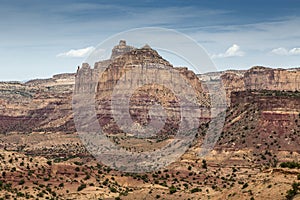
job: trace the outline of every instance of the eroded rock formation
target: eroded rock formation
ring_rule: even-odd
[[[289,91],[300,91],[300,68],[286,69],[275,69],[264,67],[259,66],[255,66],[248,70],[229,70],[221,72],[207,73],[208,74],[198,75],[200,80],[206,83],[212,83],[217,80],[221,80],[226,91],[227,102],[229,105],[231,101],[230,97],[232,92],[244,91],[251,90],[266,90]]]
[[[81,94],[96,93],[97,113],[101,127],[104,127],[104,131],[111,133],[119,133],[123,132],[117,126],[115,117],[123,121],[131,121],[133,118],[133,125],[137,124],[141,126],[149,124],[151,120],[149,114],[150,107],[158,104],[166,110],[166,113],[152,113],[152,118],[159,119],[166,117],[166,123],[161,133],[171,133],[177,130],[181,120],[180,109],[183,109],[179,102],[192,102],[194,107],[198,106],[199,116],[191,112],[189,117],[194,116],[207,120],[211,117],[208,110],[209,102],[208,95],[203,92],[202,86],[196,75],[191,71],[184,67],[178,68],[173,67],[169,62],[164,59],[154,50],[148,44],[139,49],[127,46],[124,41],[120,41],[120,44],[113,48],[111,59],[97,62],[93,70],[88,64],[84,64],[78,72],[76,78],[75,94],[86,96]],[[126,107],[122,103],[127,101],[129,98],[130,106]],[[112,113],[113,108],[117,110],[114,118]],[[123,114],[130,111],[130,115]],[[181,99],[177,96],[181,94]],[[193,108],[184,108],[188,110]]]

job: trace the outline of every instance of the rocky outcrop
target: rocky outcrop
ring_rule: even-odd
[[[244,74],[244,81],[246,90],[270,90],[291,91],[300,91],[300,69],[274,69],[263,67],[253,67]]]
[[[199,105],[204,119],[209,119],[210,115],[208,111],[209,102],[208,97],[203,91],[201,83],[195,74],[191,71],[184,67],[178,68],[173,67],[169,62],[164,59],[154,50],[148,44],[139,49],[126,46],[125,41],[120,41],[120,44],[113,49],[111,59],[95,63],[93,70],[86,63],[81,67],[76,76],[75,94],[84,94],[96,92],[97,115],[102,128],[108,133],[118,133],[122,132],[118,127],[116,121],[112,115],[112,107],[116,98],[115,106],[121,109],[117,111],[116,115],[124,121],[129,121],[133,119],[135,124],[139,124],[139,126],[144,126],[150,123],[149,114],[149,109],[156,103],[160,104],[166,111],[167,115],[166,124],[162,132],[171,134],[176,131],[180,121],[180,109],[179,100],[176,93],[184,93],[184,98],[188,101],[193,101],[195,105]],[[123,109],[122,103],[128,100],[124,98],[129,98],[132,105],[129,109],[131,114],[124,116],[127,111]],[[162,112],[151,117],[161,119],[165,117]],[[185,85],[192,87],[188,90]]]
[[[36,86],[37,87],[46,87],[61,86],[65,86],[69,85],[70,86],[74,85],[75,81],[75,73],[62,73],[64,74],[59,74],[55,75],[51,78],[45,79],[36,79],[28,81],[27,81],[24,85],[32,87]]]
[[[231,94],[232,92],[252,90],[263,90],[286,91],[300,91],[300,68],[284,69],[275,69],[264,67],[259,66],[255,66],[248,70],[229,70],[221,72],[216,72],[199,75],[198,76],[201,81],[207,84],[212,83],[217,80],[221,80],[226,91],[227,101],[229,105],[231,101]]]
[[[1,96],[0,105],[0,133],[21,132],[26,133],[34,131],[61,131],[74,132],[75,130],[72,119],[72,112],[71,103],[73,90],[75,79],[75,74],[62,74],[60,75],[56,75],[49,79],[42,79],[29,81],[25,83],[15,82],[4,82],[0,83],[0,98]]]
[[[129,52],[135,49],[134,47],[126,45],[126,41],[124,40],[120,40],[119,45],[115,46],[112,50],[111,58],[109,59],[114,59],[119,56],[124,54],[125,53]]]

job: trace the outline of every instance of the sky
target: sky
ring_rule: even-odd
[[[38,78],[46,78],[58,73],[75,72],[77,68],[99,43],[115,34],[135,28],[150,27],[156,27],[172,29],[187,35],[193,39],[205,49],[215,64],[218,70],[233,69],[248,69],[253,66],[259,65],[279,68],[300,67],[300,0],[249,1],[231,0],[225,1],[213,0],[190,1],[192,0],[178,1],[169,0],[163,1],[112,1],[90,0],[73,1],[67,0],[53,0],[49,1],[43,0],[0,0],[0,58],[1,66],[0,81],[9,81],[14,80],[23,81]]]

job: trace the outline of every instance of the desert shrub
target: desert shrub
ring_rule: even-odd
[[[207,165],[206,160],[203,160],[202,163],[202,168],[207,169]]]
[[[21,192],[17,192],[17,197],[24,197],[25,195],[25,194]]]
[[[292,189],[288,190],[287,192],[286,199],[288,200],[292,200],[296,194],[297,194],[299,189],[300,183],[298,183],[294,182],[292,185]]]
[[[19,185],[23,185],[25,182],[24,178],[23,180],[22,178],[19,182]]]
[[[244,189],[248,187],[248,183],[244,183],[242,187],[242,189]]]
[[[110,191],[114,193],[118,192],[117,191],[117,189],[113,187],[109,187]]]
[[[48,177],[44,177],[43,180],[45,181],[49,181],[51,179]]]
[[[80,166],[84,164],[81,162],[75,161],[74,163],[75,165],[79,165]]]
[[[77,189],[77,191],[80,191],[86,188],[86,184],[81,184]]]
[[[290,162],[282,162],[280,165],[280,167],[284,168],[288,168],[292,169],[296,168],[300,168],[300,164],[296,162],[292,161]]]
[[[187,190],[188,188],[188,184],[187,183],[183,183],[183,185]]]
[[[41,192],[36,195],[39,197],[44,197],[44,193],[42,192]]]
[[[84,178],[84,180],[86,180],[90,179],[90,175],[88,173]]]
[[[172,194],[173,194],[177,191],[176,187],[175,187],[172,185],[169,189],[169,193]]]
[[[158,176],[158,175],[153,173],[152,176],[153,178],[157,178]]]
[[[106,185],[104,186],[108,185],[108,181],[110,180],[106,179],[103,183],[103,185]]]
[[[203,190],[199,188],[193,188],[191,191],[191,193],[201,192]]]

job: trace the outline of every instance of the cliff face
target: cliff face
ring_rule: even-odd
[[[244,74],[244,78],[245,88],[248,90],[271,90],[292,91],[300,91],[300,69],[292,69],[288,70],[280,69],[274,69],[262,67],[253,67]]]
[[[75,94],[83,94],[96,91],[97,114],[101,125],[106,133],[122,133],[116,123],[116,121],[112,115],[112,106],[117,106],[117,110],[115,116],[123,121],[129,121],[133,120],[132,125],[139,127],[147,126],[151,121],[149,114],[150,109],[158,104],[166,110],[166,124],[162,129],[161,134],[171,134],[178,129],[180,121],[180,100],[176,95],[180,93],[184,93],[184,98],[188,101],[192,101],[194,104],[199,106],[202,113],[202,117],[206,120],[210,118],[208,110],[209,102],[208,97],[203,91],[201,83],[195,74],[186,68],[175,68],[167,61],[160,56],[157,52],[147,45],[139,49],[128,47],[122,42],[112,50],[112,56],[110,60],[102,61],[96,63],[93,70],[85,63],[78,72],[76,78]],[[159,119],[163,119],[165,116],[163,112],[152,113],[152,118]],[[129,100],[125,98],[130,98],[130,106],[126,109],[122,103]],[[191,90],[187,90],[186,85],[191,86]],[[129,109],[130,115],[125,114]],[[195,116],[192,112],[190,116]]]
[[[274,69],[262,67],[254,67],[249,70],[230,70],[223,72],[216,72],[197,76],[191,71],[186,68],[178,68],[174,67],[154,50],[147,45],[140,49],[128,46],[123,40],[112,51],[111,59],[97,62],[92,69],[88,64],[83,64],[76,74],[64,74],[56,75],[48,79],[32,80],[25,83],[13,82],[4,82],[0,83],[0,103],[1,133],[7,133],[15,131],[26,132],[43,130],[76,132],[73,120],[72,101],[73,91],[76,77],[75,93],[88,92],[96,93],[96,102],[101,124],[108,128],[108,132],[117,132],[116,125],[113,119],[110,107],[112,105],[111,98],[116,87],[120,85],[120,81],[125,81],[121,84],[137,87],[140,83],[136,82],[137,78],[135,70],[139,69],[143,67],[147,68],[147,74],[155,81],[162,82],[163,84],[149,84],[139,88],[132,94],[131,103],[137,105],[130,108],[131,115],[135,122],[146,125],[150,122],[147,114],[149,110],[157,102],[167,110],[168,120],[168,124],[164,131],[165,133],[171,127],[177,127],[177,123],[179,118],[179,100],[176,96],[176,91],[162,86],[168,83],[172,83],[177,90],[183,90],[181,79],[191,86],[192,90],[183,94],[192,101],[192,94],[196,96],[195,102],[200,108],[201,116],[200,120],[207,121],[210,117],[209,109],[210,103],[206,87],[199,82],[198,78],[207,84],[212,84],[217,92],[219,87],[214,85],[214,80],[221,80],[226,90],[227,100],[228,104],[237,105],[241,99],[236,97],[244,91],[252,90],[263,91],[261,90],[279,91],[300,91],[300,69]],[[113,95],[129,94],[130,91],[124,88],[123,93]],[[100,77],[98,71],[104,70]],[[282,108],[288,102],[282,102]],[[105,126],[111,122],[113,126]],[[234,92],[234,99],[230,98]],[[165,72],[171,70],[171,74]],[[155,76],[160,79],[155,80]]]
[[[214,73],[210,73],[202,75],[198,75],[199,79],[204,82],[211,82],[215,80],[221,80],[226,91],[227,101],[229,105],[231,101],[231,93],[234,92],[250,90],[266,90],[289,91],[300,91],[300,68],[290,69],[275,69],[263,67],[256,66],[248,70],[230,70],[222,72]]]
[[[52,78],[35,80],[29,81],[25,83],[13,82],[4,82],[0,83],[0,98],[1,96],[0,105],[0,133],[21,132],[26,133],[34,131],[61,131],[74,132],[76,128],[72,125],[72,115],[71,102],[75,78],[75,74],[64,74],[60,75],[57,75]]]

